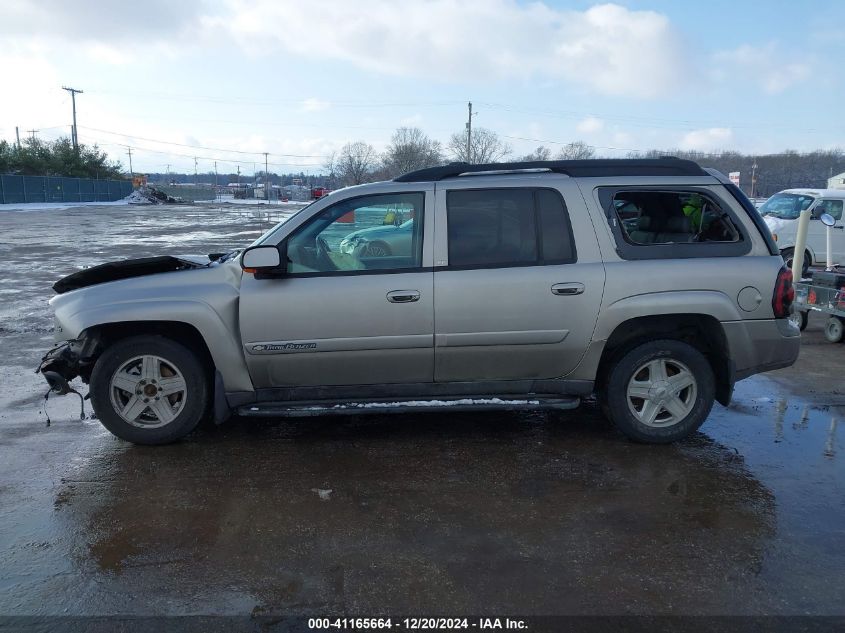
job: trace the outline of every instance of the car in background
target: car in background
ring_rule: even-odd
[[[414,219],[410,219],[397,226],[393,225],[378,226],[363,229],[350,234],[342,240],[339,247],[341,252],[345,254],[352,254],[356,249],[360,252],[372,257],[389,256],[393,255],[402,256],[410,256],[412,247]]]

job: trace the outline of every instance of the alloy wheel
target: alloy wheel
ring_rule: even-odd
[[[142,428],[158,428],[172,422],[184,408],[187,397],[187,384],[184,377],[175,365],[163,358],[153,355],[144,355],[132,358],[119,367],[110,380],[110,393],[111,403],[116,413],[129,424]]]
[[[660,358],[643,363],[632,375],[627,386],[627,399],[629,410],[639,422],[652,427],[667,427],[677,424],[687,417],[695,405],[697,396],[697,382],[694,375],[684,363],[670,358]]]

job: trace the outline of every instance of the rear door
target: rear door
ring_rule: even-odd
[[[478,186],[471,176],[456,182],[436,184],[435,308],[435,380],[439,382],[544,378],[561,377],[576,367],[589,344],[601,301],[605,276],[596,241],[595,233],[579,190],[567,177],[528,178],[512,175],[503,186]]]

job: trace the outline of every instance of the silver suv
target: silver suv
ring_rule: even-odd
[[[799,330],[789,322],[793,281],[765,224],[746,197],[721,174],[685,160],[667,159],[561,161],[479,165],[455,164],[414,172],[391,181],[346,188],[318,200],[241,251],[209,257],[213,261],[160,257],[107,264],[73,274],[54,284],[55,333],[61,345],[46,355],[41,368],[54,392],[68,392],[67,381],[78,376],[88,383],[95,414],[113,434],[137,444],[169,443],[191,432],[203,417],[313,415],[429,409],[433,407],[571,409],[594,393],[603,411],[625,435],[643,442],[672,442],[693,433],[706,418],[715,399],[727,406],[736,380],[794,363],[799,350]]]

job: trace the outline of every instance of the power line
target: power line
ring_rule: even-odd
[[[237,165],[244,165],[251,164],[253,160],[239,160],[228,158],[213,156],[201,156],[170,151],[159,150],[133,145],[132,147],[134,151],[138,151],[166,156],[169,156],[210,161],[217,161],[228,164]],[[315,167],[315,163],[281,163],[269,162],[269,166],[280,167],[296,166],[305,167]],[[99,145],[124,148],[129,146],[124,144],[93,138],[93,140]]]
[[[85,129],[97,132],[139,140],[194,149],[199,149],[254,156],[263,155],[265,152],[253,152],[241,150],[233,150],[173,142],[154,139],[100,129],[82,126]],[[327,155],[307,155],[295,154],[273,153],[274,156],[279,156],[299,158],[327,158]]]
[[[518,140],[550,144],[561,145],[567,145],[572,141],[557,141],[515,136],[503,135],[499,136],[513,140]],[[605,146],[593,145],[587,144],[590,148],[599,149],[635,152],[639,152],[650,151],[640,149]]]

